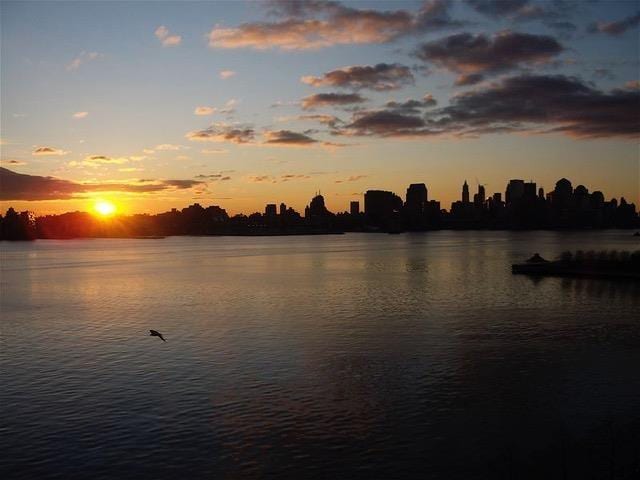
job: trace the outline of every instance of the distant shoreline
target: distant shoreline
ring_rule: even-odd
[[[470,231],[515,232],[555,232],[576,233],[618,231],[633,231],[637,229],[630,227],[600,229],[590,228],[557,228],[553,229],[547,228],[528,229],[486,228],[449,228],[415,231],[393,231],[371,230],[335,231],[321,232],[317,231],[299,232],[233,232],[202,234],[148,235],[136,235],[128,236],[124,235],[92,236],[40,237],[42,238],[7,240],[0,240],[2,242],[16,242],[42,240],[68,240],[91,239],[124,239],[147,240],[160,240],[171,237],[269,237],[302,236],[341,235],[348,233],[363,233],[380,235],[385,234],[425,234],[444,231],[453,231],[457,232]],[[640,244],[640,236],[633,234],[628,236],[638,238]]]

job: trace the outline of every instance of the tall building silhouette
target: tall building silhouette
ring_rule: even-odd
[[[354,215],[359,215],[360,212],[359,201],[351,201],[350,204],[350,214],[356,216]]]
[[[484,208],[486,200],[486,196],[485,189],[484,185],[480,184],[479,186],[478,184],[478,191],[474,196],[474,204],[476,208]]]
[[[277,215],[277,209],[276,204],[267,204],[265,208],[265,216],[270,217],[276,217]]]
[[[395,218],[402,209],[403,205],[402,199],[392,192],[379,190],[368,190],[365,194],[364,198],[365,204],[365,216],[367,224],[379,228],[389,228],[396,219]]]
[[[525,189],[524,185],[525,181],[518,179],[513,179],[508,182],[505,194],[505,201],[507,205],[511,205],[519,202],[524,195],[524,191]]]
[[[405,225],[411,230],[421,230],[425,228],[426,224],[426,214],[428,202],[428,193],[426,185],[422,183],[409,184],[411,185],[407,188],[406,195],[406,200],[403,213],[404,221]]]
[[[407,188],[406,195],[406,207],[412,210],[423,212],[428,201],[428,191],[426,185],[423,183],[415,183],[417,184],[412,184]]]
[[[470,201],[469,188],[466,180],[465,179],[462,189],[462,203],[466,204],[470,203]]]

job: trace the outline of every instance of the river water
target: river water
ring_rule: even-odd
[[[359,234],[282,237],[175,237],[154,240],[110,239],[1,243],[0,404],[0,477],[5,478],[148,478],[159,479],[192,478],[631,478],[640,471],[640,289],[638,282],[513,276],[509,265],[537,252],[550,259],[569,249],[639,249],[640,242],[627,231],[583,232],[439,232],[420,234]],[[147,335],[150,328],[163,332],[168,342]]]

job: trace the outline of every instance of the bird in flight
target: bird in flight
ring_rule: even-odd
[[[150,332],[150,336],[156,336],[163,340],[165,343],[166,341],[161,333],[155,330],[149,330]]]

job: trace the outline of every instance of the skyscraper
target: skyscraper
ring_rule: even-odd
[[[390,225],[394,217],[402,208],[403,204],[402,199],[393,193],[388,191],[374,190],[368,190],[365,194],[365,214],[367,223],[373,226],[385,228]]]
[[[462,203],[467,204],[469,203],[470,196],[469,195],[469,188],[466,180],[465,179],[462,189]]]
[[[356,216],[354,215],[359,215],[360,212],[359,207],[359,201],[351,201],[350,204],[350,214]]]
[[[277,216],[277,209],[276,204],[267,204],[265,208],[265,216],[269,217],[273,217]]]
[[[406,197],[405,208],[409,211],[413,213],[422,213],[424,210],[428,200],[428,191],[426,186],[423,182],[419,184],[411,184],[408,188],[406,192]]]
[[[505,199],[506,204],[509,205],[516,203],[524,196],[524,181],[519,179],[512,179],[507,186],[506,190]]]
[[[485,189],[484,185],[479,184],[481,185],[478,185],[478,190],[477,194],[474,195],[474,204],[476,208],[484,208],[484,207],[486,200],[486,196]]]

